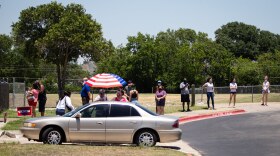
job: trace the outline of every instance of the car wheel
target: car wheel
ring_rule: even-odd
[[[57,145],[62,143],[62,136],[63,136],[61,131],[57,129],[50,127],[52,128],[49,128],[44,131],[42,137],[43,135],[43,143],[46,144],[53,144]]]
[[[156,136],[154,132],[148,130],[144,130],[137,134],[136,139],[136,143],[138,146],[151,147],[155,145],[157,141],[156,138]]]

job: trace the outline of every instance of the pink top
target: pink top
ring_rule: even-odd
[[[126,98],[122,97],[123,98],[119,99],[116,97],[115,96],[114,101],[115,101],[128,102]]]
[[[34,102],[37,102],[38,100],[39,90],[33,89],[30,91],[32,92],[34,97],[35,97]]]

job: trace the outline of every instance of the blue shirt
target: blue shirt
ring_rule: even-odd
[[[85,85],[82,87],[81,93],[80,91],[81,97],[88,97],[88,92],[90,92],[90,88],[87,84],[83,84]]]

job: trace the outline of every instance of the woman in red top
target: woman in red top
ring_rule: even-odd
[[[119,90],[118,90],[116,95],[118,96],[116,97],[115,97],[111,100],[114,101],[119,101],[124,102],[128,102],[128,100],[124,97],[122,96],[122,92]]]
[[[38,84],[36,83],[34,83],[32,88],[31,92],[34,97],[34,99],[30,101],[28,101],[30,107],[31,106],[32,108],[32,117],[36,117],[36,107],[38,102],[39,88]]]

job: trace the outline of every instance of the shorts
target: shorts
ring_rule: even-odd
[[[37,102],[32,101],[28,101],[29,106],[35,106],[36,107],[37,106]]]
[[[238,92],[230,92],[230,94],[236,94]]]
[[[165,99],[162,99],[158,101],[156,99],[156,106],[165,106]]]
[[[270,90],[265,90],[267,91],[263,90],[262,89],[262,94],[266,93],[270,93]]]
[[[65,114],[65,109],[56,109],[56,115],[57,115],[61,116]]]
[[[189,94],[181,94],[181,102],[190,102]]]
[[[45,112],[45,108],[46,100],[39,100],[39,112]]]

